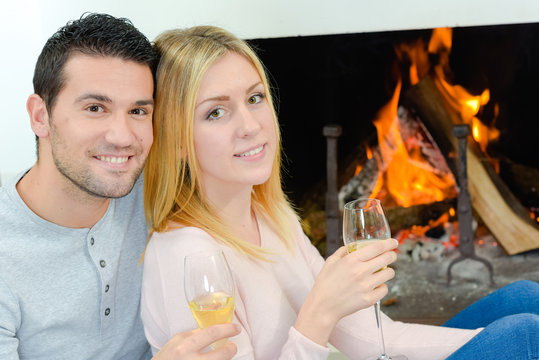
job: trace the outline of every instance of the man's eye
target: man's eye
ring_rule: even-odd
[[[91,105],[87,107],[87,110],[91,112],[98,112],[102,111],[102,107],[98,105]]]
[[[132,110],[131,109],[130,114],[138,115],[142,115],[146,114],[146,111],[144,109],[140,108],[137,108]]]

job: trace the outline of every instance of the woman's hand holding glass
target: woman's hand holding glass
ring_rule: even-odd
[[[184,360],[199,359],[226,360],[230,360],[237,352],[237,346],[231,342],[210,352],[203,352],[213,343],[239,334],[241,329],[238,324],[219,324],[203,329],[198,329],[175,334],[160,350],[151,360],[176,360],[180,359]]]
[[[343,239],[348,251],[350,255],[374,247],[379,243],[390,238],[391,234],[389,226],[379,199],[365,198],[361,198],[345,204],[343,214]],[[374,304],[374,307],[378,331],[380,351],[380,356],[375,360],[407,360],[406,356],[398,355],[391,357],[386,354],[385,344],[382,326],[380,306],[379,298]],[[383,272],[388,269],[382,266],[377,272]]]
[[[339,320],[345,316],[373,305],[387,294],[388,290],[384,283],[394,277],[394,270],[386,267],[397,259],[394,250],[398,245],[395,239],[386,239],[347,255],[347,249],[343,246],[327,259],[315,281],[314,285],[299,313],[295,328],[313,341],[325,346],[334,327]]]
[[[185,257],[184,266],[184,282],[186,299],[196,321],[200,328],[204,329],[213,325],[232,322],[234,311],[234,303],[235,289],[233,279],[226,259],[221,251],[216,251],[193,254]],[[212,348],[218,348],[226,344],[227,340],[226,338],[212,344]]]

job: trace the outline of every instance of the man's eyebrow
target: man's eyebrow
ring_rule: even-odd
[[[99,94],[89,93],[87,93],[80,96],[75,99],[75,102],[79,102],[89,100],[95,100],[101,102],[112,103],[112,99],[111,99],[107,96]]]
[[[139,100],[135,102],[135,105],[140,106],[144,106],[149,105],[153,106],[154,104],[154,100],[152,99],[147,99],[145,100]]]
[[[112,103],[113,101],[112,99],[105,95],[88,93],[89,94],[84,94],[76,98],[75,102],[80,102],[88,100],[94,100],[99,102]],[[135,107],[136,106],[144,106],[149,105],[153,106],[154,104],[154,100],[152,99],[144,99],[142,100],[138,100],[134,102]]]

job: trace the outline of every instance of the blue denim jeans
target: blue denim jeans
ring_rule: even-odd
[[[485,329],[478,334],[449,357],[448,360],[502,359],[519,360],[539,359],[539,283],[522,280],[503,287],[474,303],[456,315],[442,326],[469,329],[484,327]]]

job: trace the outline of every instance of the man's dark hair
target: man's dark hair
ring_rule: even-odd
[[[150,41],[127,19],[117,18],[106,14],[84,13],[80,19],[69,22],[48,39],[37,61],[33,78],[34,92],[40,96],[44,101],[50,114],[57,97],[65,82],[64,66],[71,55],[78,52],[87,55],[119,57],[124,60],[130,60],[142,64],[147,64],[154,73],[156,57]]]
[[[64,85],[65,79],[64,67],[70,56],[75,53],[98,56],[110,56],[148,65],[154,75],[157,60],[155,51],[147,38],[126,18],[117,18],[107,14],[85,13],[80,19],[69,22],[50,37],[44,46],[36,64],[33,78],[34,92],[43,99],[50,115],[58,95]],[[36,135],[36,151],[39,158],[38,138]]]

